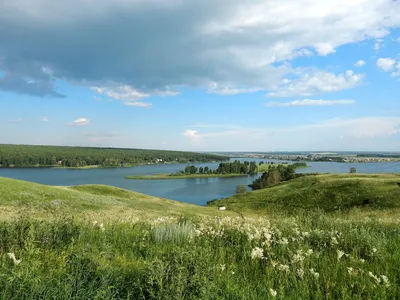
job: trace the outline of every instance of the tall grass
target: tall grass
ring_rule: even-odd
[[[397,225],[366,219],[360,223],[316,213],[280,220],[233,218],[188,219],[164,218],[150,221],[101,223],[62,219],[47,222],[24,219],[0,223],[0,299],[273,299],[399,299],[400,261],[400,229]],[[14,254],[17,263],[9,254]]]

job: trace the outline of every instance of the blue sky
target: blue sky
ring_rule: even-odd
[[[233,0],[229,2],[205,0],[200,1],[178,0],[124,0],[108,1],[72,0],[65,2],[45,0],[15,0],[6,3],[0,13],[0,143],[100,146],[208,151],[285,151],[310,150],[400,151],[400,2],[391,0],[323,1]]]

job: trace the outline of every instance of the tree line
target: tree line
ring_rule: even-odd
[[[49,167],[53,166],[70,167],[78,167],[92,165],[96,165],[104,167],[111,167],[153,163],[167,163],[178,162],[182,163],[199,162],[224,161],[229,160],[229,157],[224,156],[200,153],[177,151],[135,149],[115,148],[78,147],[56,146],[41,146],[19,145],[0,145],[0,167],[8,168],[9,167]]]
[[[275,165],[270,167],[267,171],[263,173],[261,177],[253,181],[254,182],[248,186],[253,190],[263,189],[280,183],[281,182],[287,181],[303,175],[304,174],[296,174],[295,171],[297,168],[306,167],[307,163],[299,162],[288,166],[280,165]]]
[[[181,175],[204,174],[245,174],[252,175],[257,174],[257,170],[258,168],[256,162],[247,162],[249,161],[241,162],[237,160],[233,162],[226,162],[220,163],[217,169],[212,170],[208,166],[204,167],[199,167],[198,169],[195,165],[190,165],[186,166],[184,170],[178,172],[170,175]]]

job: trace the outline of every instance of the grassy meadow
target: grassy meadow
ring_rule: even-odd
[[[400,202],[400,175],[320,175],[296,179],[268,189],[257,191],[211,203],[209,207],[201,207],[144,195],[122,189],[96,185],[69,187],[53,187],[0,178],[0,299],[253,299],[400,299],[400,214],[398,202]],[[218,205],[226,205],[227,211],[218,211]]]

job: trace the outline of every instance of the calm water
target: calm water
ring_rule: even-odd
[[[0,176],[35,182],[50,185],[59,185],[102,184],[114,186],[136,191],[142,193],[200,205],[205,205],[207,201],[230,196],[235,193],[235,189],[238,184],[250,184],[256,177],[220,178],[185,179],[165,180],[130,180],[124,179],[124,176],[131,175],[144,175],[170,173],[184,169],[187,164],[169,164],[167,165],[148,165],[129,168],[95,169],[80,170],[68,169],[0,169]],[[347,173],[352,166],[356,167],[358,173],[400,173],[400,162],[392,163],[364,163],[348,164],[329,162],[309,162],[310,168],[297,170],[302,173],[312,172]],[[197,164],[197,166],[208,166],[212,168],[217,168],[218,163],[211,164]],[[261,161],[258,159],[247,159],[253,161]],[[247,160],[245,159],[238,159],[242,161]]]

